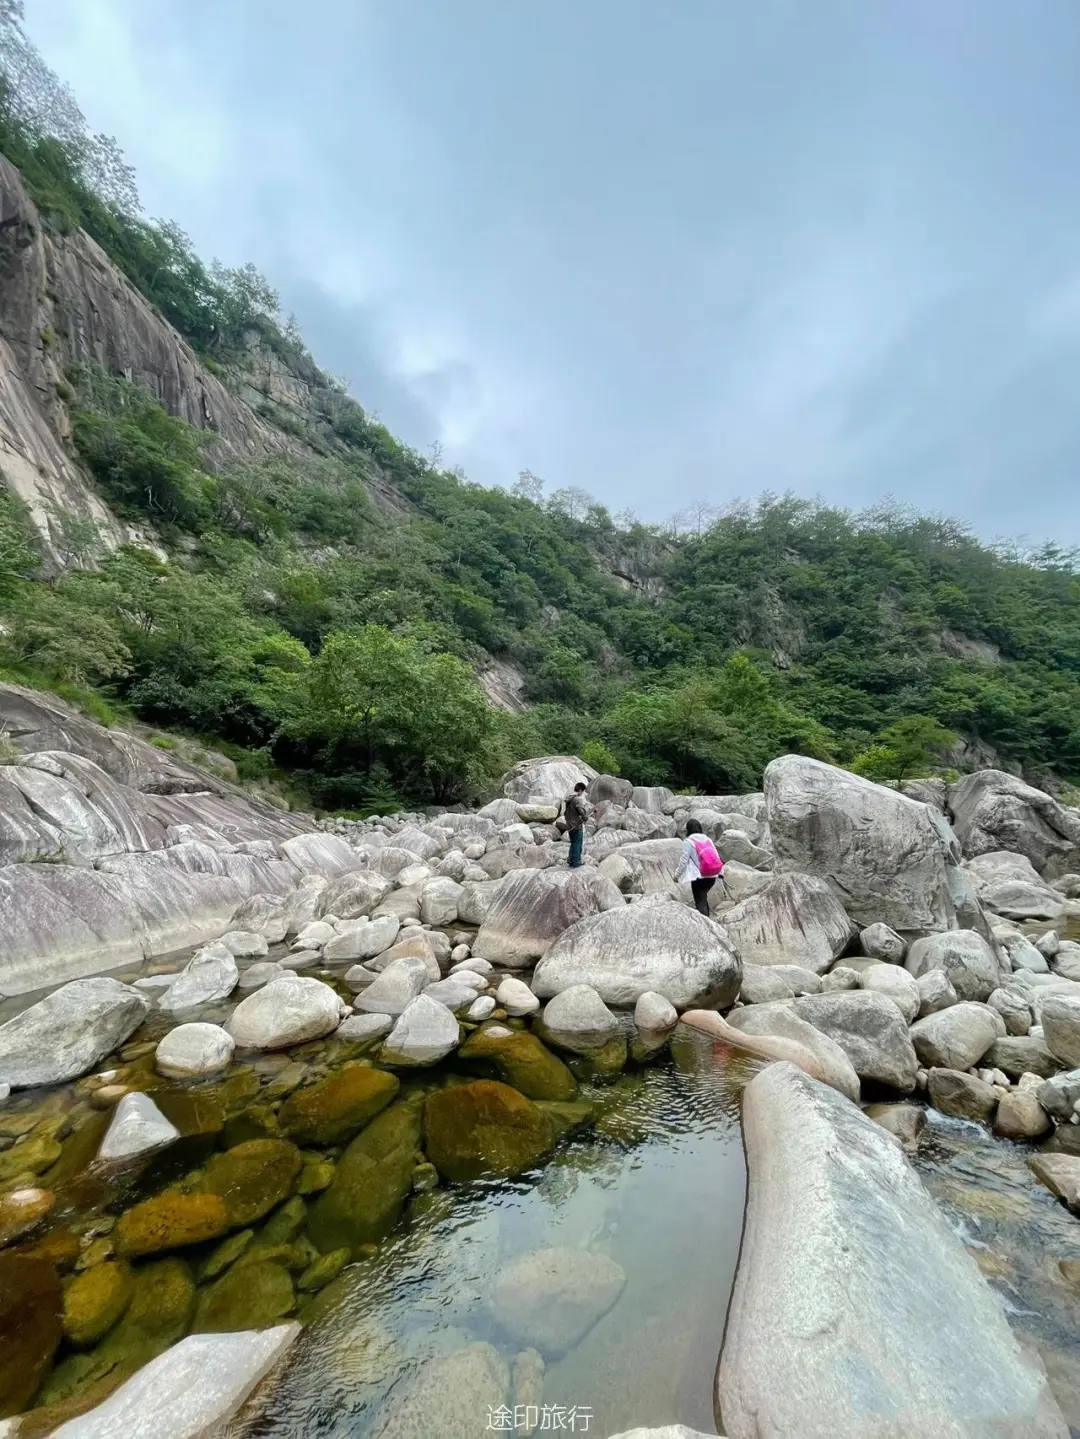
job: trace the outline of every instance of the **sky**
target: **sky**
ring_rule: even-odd
[[[114,134],[136,167],[146,212],[178,220],[206,258],[257,263],[295,314],[313,355],[403,439],[486,484],[509,484],[526,467],[553,488],[581,485],[610,507],[658,521],[698,500],[719,506],[774,490],[863,509],[887,496],[967,521],[982,535],[1080,543],[1080,5],[1066,0],[436,0],[26,0],[26,28],[54,69],[71,84],[92,128]]]

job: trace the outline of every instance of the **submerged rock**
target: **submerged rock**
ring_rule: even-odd
[[[494,1319],[513,1342],[533,1347],[547,1357],[557,1357],[574,1348],[619,1299],[627,1278],[621,1266],[606,1256],[582,1249],[558,1247],[534,1251],[520,1256],[501,1271],[492,1288],[489,1304]]]
[[[426,1152],[443,1177],[453,1180],[466,1180],[488,1175],[517,1175],[535,1166],[554,1146],[554,1132],[550,1119],[532,1102],[516,1090],[498,1082],[481,1080],[436,1091],[425,1102],[423,1123]]]
[[[143,1367],[101,1405],[55,1430],[54,1439],[162,1439],[203,1439],[237,1411],[254,1388],[284,1354],[300,1332],[300,1325],[291,1323],[261,1332],[191,1335]]]
[[[54,1268],[43,1259],[5,1252],[0,1254],[0,1419],[20,1413],[32,1400],[50,1366],[62,1336],[60,1283]]]
[[[576,1098],[578,1086],[569,1068],[534,1035],[526,1032],[513,1032],[498,1036],[481,1028],[470,1036],[458,1053],[463,1060],[486,1060],[493,1064],[503,1081],[529,1098],[535,1100],[567,1101]]]
[[[348,1064],[339,1071],[313,1085],[296,1091],[282,1104],[278,1118],[282,1133],[299,1144],[334,1145],[350,1139],[393,1100],[401,1086],[397,1077],[367,1065]]]
[[[135,989],[110,978],[79,979],[63,986],[0,1026],[0,1080],[15,1089],[59,1084],[90,1072],[105,1056],[125,1042],[143,1020],[150,1006],[145,996]]]
[[[290,1273],[282,1264],[265,1261],[256,1261],[228,1269],[223,1276],[200,1294],[193,1323],[193,1333],[233,1332],[244,1330],[258,1330],[270,1327],[294,1309],[296,1300]]]
[[[187,1194],[168,1191],[140,1203],[121,1214],[112,1233],[117,1253],[131,1258],[186,1246],[221,1237],[231,1226],[225,1200],[216,1193]]]
[[[343,1152],[330,1187],[320,1194],[310,1210],[308,1228],[312,1241],[323,1254],[346,1247],[355,1258],[363,1245],[382,1238],[398,1220],[411,1187],[416,1152],[420,1139],[420,1111],[414,1104],[399,1102],[377,1116]]]
[[[589,984],[607,1005],[632,1007],[645,992],[659,993],[680,1011],[691,1006],[726,1008],[737,997],[742,975],[740,959],[722,926],[686,906],[673,904],[624,906],[580,921],[554,942],[535,970],[531,987],[542,998],[549,998],[576,984]]]
[[[789,1065],[776,1064],[756,1075],[743,1094],[743,1122],[750,1180],[746,1227],[717,1379],[717,1403],[732,1439],[768,1434],[822,1439],[903,1439],[994,1434],[1022,1439],[1067,1439],[1068,1430],[1042,1372],[1023,1354],[997,1299],[895,1143],[846,1100]]]
[[[241,1143],[212,1158],[205,1170],[201,1187],[207,1196],[220,1196],[225,1204],[230,1228],[244,1227],[261,1218],[290,1195],[303,1162],[301,1154],[295,1145],[283,1139],[261,1138]]]
[[[65,1335],[72,1344],[81,1349],[98,1343],[122,1317],[133,1297],[135,1287],[131,1267],[122,1260],[99,1263],[77,1275],[65,1288],[63,1298],[63,1326]]]
[[[439,1439],[476,1439],[484,1430],[485,1417],[503,1407],[510,1396],[510,1373],[507,1363],[494,1347],[486,1343],[473,1343],[448,1355],[428,1360],[405,1385],[395,1389],[385,1402],[372,1431],[372,1439],[419,1439],[437,1435]]]

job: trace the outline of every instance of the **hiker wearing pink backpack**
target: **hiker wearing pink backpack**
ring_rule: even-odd
[[[676,884],[690,880],[695,907],[703,915],[709,916],[708,895],[718,877],[722,875],[724,864],[711,839],[706,836],[698,823],[691,821],[686,825],[686,836],[678,868],[674,877]]]

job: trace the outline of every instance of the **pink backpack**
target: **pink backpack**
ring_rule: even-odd
[[[712,841],[704,835],[693,835],[691,840],[697,853],[699,870],[702,878],[713,878],[722,874],[724,865]]]

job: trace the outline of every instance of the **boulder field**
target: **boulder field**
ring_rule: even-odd
[[[203,1351],[183,1346],[247,1326],[292,1342],[287,1317],[392,1229],[414,1190],[533,1171],[594,1111],[589,1088],[662,1052],[680,1017],[719,1046],[752,1054],[761,1068],[743,1096],[751,1200],[717,1388],[728,1439],[781,1435],[1058,1437],[1068,1433],[1044,1382],[1015,1346],[992,1291],[948,1229],[902,1152],[918,1146],[924,1104],[1050,1149],[1031,1175],[1069,1206],[1080,1206],[1079,1144],[1080,948],[1061,933],[1080,908],[1080,866],[1072,870],[1075,813],[993,771],[943,788],[945,809],[802,756],[774,760],[760,795],[689,796],[596,774],[571,755],[524,762],[506,777],[503,794],[476,812],[412,813],[319,822],[278,812],[128,736],[112,736],[42,700],[37,748],[4,771],[12,809],[0,836],[0,991],[49,991],[0,1025],[0,1099],[74,1083],[93,1113],[74,1139],[47,1103],[0,1155],[0,1254],[52,1295],[46,1369],[0,1381],[0,1417],[30,1402],[60,1343],[86,1349],[62,1358],[42,1393],[56,1403],[110,1374],[125,1383],[86,1416],[90,1436],[119,1416],[139,1434],[151,1363],[161,1364],[165,1391]],[[52,1190],[88,1169],[135,1165],[160,1174],[182,1153],[194,1171],[182,1184],[146,1183],[116,1217],[104,1262],[54,1294],[55,1260],[28,1246],[57,1201]],[[554,1354],[593,1303],[601,1314],[622,1288],[614,1270],[589,1276],[553,1249],[529,1269],[567,1296],[564,1339],[497,1307],[500,1327]],[[175,1321],[123,1371],[112,1356],[153,1267],[176,1289]],[[710,832],[729,865],[701,915],[674,876],[688,819]],[[556,803],[581,778],[593,799],[582,868],[568,870]],[[234,1407],[262,1352],[251,1346],[221,1404]],[[139,972],[145,961],[180,947],[195,951],[163,974]],[[467,1362],[499,1378],[502,1357],[480,1344]],[[19,930],[2,895],[36,899]]]

